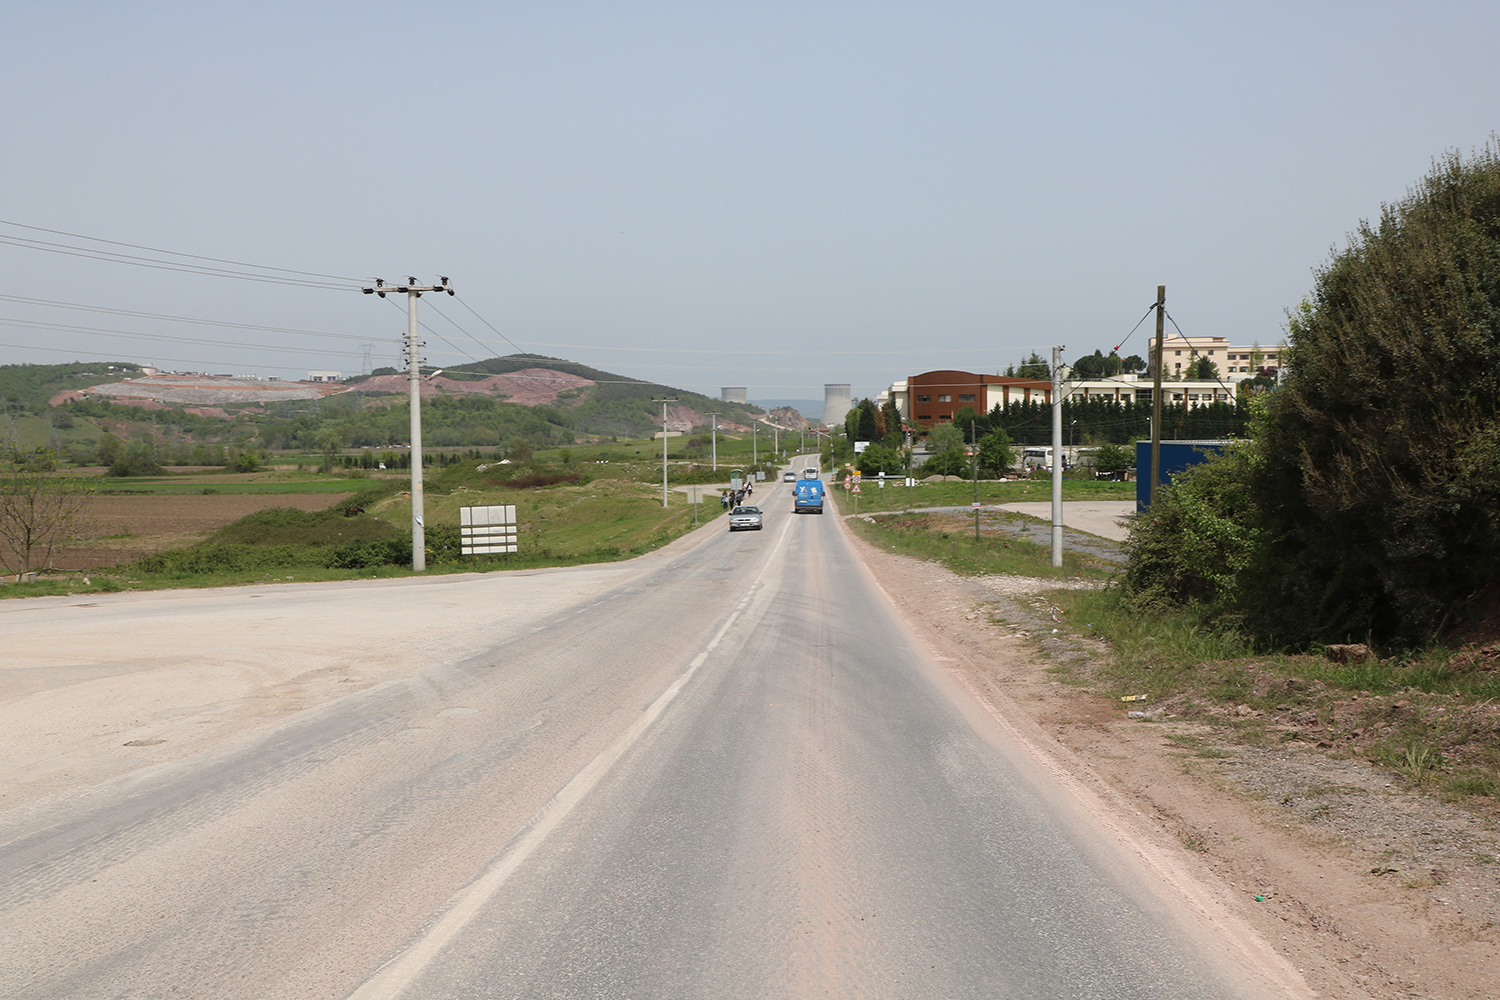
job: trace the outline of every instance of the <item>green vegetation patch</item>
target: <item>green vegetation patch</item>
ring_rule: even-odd
[[[975,485],[971,482],[920,482],[908,489],[900,477],[880,488],[874,480],[862,479],[861,493],[858,497],[858,512],[897,511],[913,508],[968,506],[975,500]],[[981,480],[978,484],[978,502],[989,506],[1023,502],[1045,502],[1051,499],[1051,480]],[[1136,484],[1098,480],[1065,480],[1063,484],[1063,501],[1094,500],[1134,501],[1136,497]],[[832,492],[839,493],[848,512],[854,511],[854,499],[837,486]]]
[[[1046,536],[1046,544],[997,538],[993,531],[999,521],[1025,527],[1035,522],[1022,517],[987,513],[981,516],[981,536],[976,542],[972,516],[967,514],[914,514],[874,518],[854,517],[847,521],[861,537],[884,550],[942,564],[960,575],[1012,575],[1064,579],[1081,577],[1108,578],[1112,572],[1109,564],[1075,552],[1064,552],[1062,568],[1051,566],[1050,536]],[[987,523],[992,533],[987,537],[983,531]]]
[[[364,483],[356,479],[337,477],[325,477],[296,480],[257,480],[248,477],[243,481],[219,481],[206,482],[185,476],[165,476],[116,479],[112,478],[102,481],[96,490],[101,494],[185,495],[211,493],[230,495],[318,494],[338,494],[360,489]]]
[[[1215,723],[1239,739],[1261,743],[1298,742],[1376,763],[1419,785],[1429,783],[1448,798],[1495,797],[1500,781],[1500,644],[1452,650],[1439,646],[1397,656],[1328,654],[1272,655],[1260,653],[1238,633],[1199,608],[1140,610],[1117,586],[1097,591],[1063,591],[1050,594],[1070,632],[1108,641],[1110,656],[1090,659],[1086,681],[1112,697],[1146,696],[1130,705],[1157,715]]]
[[[591,480],[587,475],[535,466],[517,470],[509,481],[498,479],[473,462],[448,467],[426,483],[425,548],[428,571],[538,567],[618,560],[650,551],[694,528],[694,507],[682,493],[671,493],[669,507],[662,507],[659,493],[639,483],[609,479]],[[375,481],[354,497],[321,512],[269,507],[225,526],[201,544],[152,554],[122,571],[132,586],[186,585],[205,586],[272,580],[333,579],[355,575],[395,575],[412,562],[411,499],[397,481]],[[458,526],[460,506],[515,504],[520,525],[519,552],[511,556],[463,557]],[[717,501],[706,493],[697,509],[699,523],[719,514]]]

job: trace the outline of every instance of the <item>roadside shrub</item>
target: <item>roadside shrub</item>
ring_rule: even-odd
[[[219,529],[215,537],[218,542],[261,546],[272,545],[331,546],[357,544],[383,540],[393,536],[397,529],[385,522],[362,514],[348,515],[345,507],[310,512],[288,507],[274,507],[255,512]]]
[[[1249,495],[1254,453],[1249,445],[1239,445],[1177,475],[1172,482],[1162,484],[1151,506],[1133,520],[1124,548],[1128,558],[1123,584],[1127,598],[1137,606],[1197,606],[1210,613],[1231,609],[1238,603],[1240,576],[1261,540],[1255,525],[1255,509]]]
[[[562,484],[572,484],[579,483],[584,478],[578,473],[569,472],[567,473],[525,473],[503,481],[503,485],[516,489],[533,489]]]
[[[322,565],[339,569],[359,569],[390,565],[403,565],[411,562],[411,535],[406,533],[405,537],[397,536],[380,541],[339,545],[325,555]]]
[[[183,549],[160,552],[144,557],[136,565],[142,572],[161,575],[180,576],[206,575],[304,565],[308,562],[308,552],[301,547],[289,545],[257,546],[237,544],[207,543]]]

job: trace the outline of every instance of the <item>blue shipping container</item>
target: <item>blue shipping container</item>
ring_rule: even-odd
[[[1221,453],[1230,442],[1225,440],[1160,441],[1161,480],[1163,484],[1169,483],[1175,474],[1206,460],[1207,455]],[[1151,441],[1137,441],[1136,450],[1137,488],[1137,511],[1145,510],[1151,502]]]

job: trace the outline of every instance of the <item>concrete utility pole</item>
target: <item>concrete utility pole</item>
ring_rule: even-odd
[[[752,465],[758,465],[758,421],[752,415]]]
[[[1052,390],[1053,394],[1052,421],[1052,532],[1051,545],[1052,567],[1058,568],[1062,567],[1063,537],[1062,487],[1063,444],[1062,429],[1062,370],[1063,366],[1062,355],[1065,345],[1057,345],[1052,348]]]
[[[976,544],[980,541],[980,520],[979,497],[977,483],[977,457],[978,453],[976,421],[971,420],[970,436],[971,440],[971,468],[973,484],[973,509]]]
[[[712,471],[717,472],[716,421],[720,411],[713,411],[710,413],[712,426]],[[665,414],[664,416],[664,425],[665,423]]]
[[[667,403],[679,401],[677,397],[653,398],[653,402],[662,402],[662,418],[663,461],[662,502],[664,508],[668,507],[668,482],[667,419]]]
[[[440,276],[440,284],[421,286],[414,277],[409,277],[406,285],[387,286],[382,279],[376,279],[375,287],[361,289],[366,294],[375,294],[384,299],[389,291],[406,294],[408,299],[408,327],[405,348],[407,357],[410,395],[410,437],[412,524],[412,569],[419,573],[426,569],[421,425],[420,416],[420,348],[425,345],[418,340],[417,300],[423,292],[445,292],[451,296],[456,292],[450,287],[446,276]]]
[[[1163,350],[1165,286],[1158,286],[1158,296],[1156,304],[1156,337],[1153,367],[1153,403],[1151,425],[1150,463],[1151,467],[1149,484],[1148,503],[1154,503],[1160,481],[1160,434],[1162,410],[1162,372],[1164,360]]]

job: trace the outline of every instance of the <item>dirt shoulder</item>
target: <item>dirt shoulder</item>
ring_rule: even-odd
[[[1086,783],[1105,786],[1116,800],[1145,819],[1155,840],[1296,967],[1319,996],[1482,1000],[1500,995],[1500,833],[1492,816],[1412,792],[1386,772],[1357,760],[1337,759],[1306,745],[1243,746],[1212,726],[1169,719],[1129,719],[1129,707],[1059,680],[1059,667],[1108,654],[1103,645],[1058,633],[1041,589],[1053,583],[1021,578],[961,578],[939,566],[877,550],[850,532],[851,540],[877,579],[904,581],[890,596],[918,632],[947,658],[958,680],[995,714],[1026,719],[1042,753]]]

